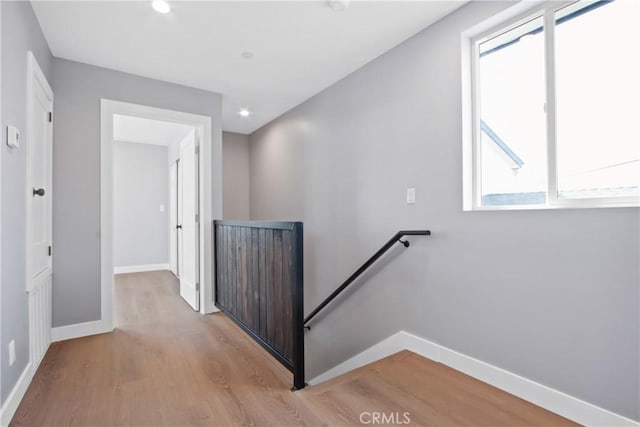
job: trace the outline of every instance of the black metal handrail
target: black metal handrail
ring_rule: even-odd
[[[406,240],[402,240],[402,237],[407,236],[426,236],[432,233],[428,230],[408,230],[404,231],[399,231],[371,257],[328,297],[317,306],[304,320],[304,324],[307,329],[311,329],[307,325],[313,318],[342,292],[363,273],[397,242],[401,243],[408,248],[411,244]]]

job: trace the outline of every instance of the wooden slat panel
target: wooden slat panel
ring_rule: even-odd
[[[226,256],[227,258],[227,281],[228,303],[227,307],[231,312],[235,312],[235,300],[233,291],[235,287],[235,280],[234,273],[235,275],[234,256],[235,252],[233,239],[234,235],[233,228],[227,227],[226,231],[227,233],[227,244],[228,244]]]
[[[231,251],[231,242],[230,244],[231,237],[229,229],[225,226],[221,226],[221,230],[225,236],[224,261],[225,270],[223,276],[224,282],[220,285],[224,288],[225,298],[225,303],[224,307],[231,310],[231,306],[230,287],[231,279],[230,275],[232,270],[231,265],[231,259],[230,255]]]
[[[272,346],[274,346],[275,340],[275,313],[277,309],[274,298],[275,294],[274,288],[273,265],[273,259],[274,255],[273,246],[273,240],[274,230],[268,229],[266,232],[266,297],[267,323],[267,328],[266,341]]]
[[[219,235],[223,245],[216,247],[216,252],[223,252],[221,255],[221,260],[216,266],[217,269],[216,274],[217,279],[216,286],[216,294],[219,299],[215,302],[228,308],[228,300],[227,296],[228,282],[227,274],[228,270],[228,261],[227,257],[228,249],[228,234],[227,234],[224,226],[218,226],[215,232]]]
[[[233,253],[234,255],[232,237],[233,239],[232,229],[229,227],[225,227],[226,237],[227,235],[227,239],[226,255],[225,253],[227,267],[226,276],[227,307],[231,310],[235,309],[234,308],[233,291],[232,293],[234,279],[232,275],[234,271],[233,260]]]
[[[231,228],[233,235],[232,234],[233,250],[233,269],[232,273],[233,277],[232,287],[233,295],[233,306],[234,312],[238,317],[240,314],[240,292],[238,284],[239,282],[239,242],[238,240],[239,230],[236,226]]]
[[[246,227],[237,228],[240,235],[238,239],[239,266],[238,270],[239,274],[239,284],[238,284],[240,291],[239,301],[240,307],[241,319],[245,324],[249,325],[248,299],[247,295],[248,293],[247,286],[248,288],[247,267],[247,256]]]
[[[229,251],[229,234],[225,226],[221,232],[222,236],[222,240],[224,245],[224,254],[222,254],[222,265],[224,269],[220,275],[221,277],[221,281],[219,285],[222,289],[222,292],[224,300],[224,306],[227,307],[229,306],[229,285],[228,287],[229,279],[229,274],[230,270],[229,265],[230,260],[228,255]]]
[[[283,346],[284,356],[291,361],[292,355],[293,330],[292,328],[294,320],[292,316],[293,293],[292,295],[293,286],[285,286],[293,282],[293,270],[292,257],[293,253],[292,240],[292,232],[287,230],[283,232],[282,247],[282,273],[283,271],[282,283],[286,285],[281,287],[281,296],[283,303],[283,314],[284,323],[287,327],[284,337]]]
[[[222,278],[222,274],[224,270],[218,267],[215,272],[216,276],[216,281],[215,296],[216,300],[220,300],[224,304],[223,296],[221,293],[225,286],[219,285],[223,282]],[[216,266],[221,266],[223,263],[224,251],[217,250],[215,252],[216,262]],[[216,235],[216,248],[220,248],[223,244],[224,234],[220,232],[216,232],[215,237]]]
[[[247,224],[236,222],[230,224],[217,221],[215,226],[216,238],[216,305],[220,307],[284,364],[295,373],[294,359],[296,342],[300,343],[302,323],[301,309],[294,307],[294,295],[297,295],[296,286],[302,293],[302,283],[297,272],[302,270],[301,259],[295,257],[302,251],[301,244],[302,225],[298,223],[266,223],[261,227],[253,223]],[[300,319],[295,319],[294,313],[299,313]]]
[[[259,245],[258,236],[259,230],[254,228],[250,229],[251,235],[251,289],[252,294],[251,294],[253,314],[253,322],[251,326],[254,331],[259,331],[260,325],[260,307],[259,278]]]
[[[242,289],[242,302],[244,321],[247,326],[251,326],[252,314],[250,309],[249,286],[248,252],[250,249],[250,242],[247,236],[248,229],[244,226],[242,229],[242,261],[241,265],[243,274]]]
[[[282,300],[282,288],[286,286],[282,280],[282,230],[274,230],[273,252],[274,254],[272,262],[273,264],[273,287],[272,306],[276,308],[273,315],[274,323],[274,331],[273,344],[275,348],[283,351],[284,347],[284,342],[283,334],[287,326],[283,318],[284,314],[284,306],[287,302]]]
[[[268,304],[267,299],[267,290],[266,267],[266,229],[259,229],[259,275],[260,311],[260,315],[259,336],[266,339],[267,329],[267,308]]]

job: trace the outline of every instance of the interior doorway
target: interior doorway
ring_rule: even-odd
[[[113,120],[113,227],[114,273],[135,273],[170,269],[175,262],[175,273],[180,283],[180,295],[195,311],[199,310],[199,222],[198,218],[199,192],[198,156],[199,142],[198,129],[191,125],[115,113]],[[175,176],[170,175],[175,168]],[[171,221],[175,215],[175,225]]]
[[[219,152],[218,144],[212,147],[211,118],[203,116],[108,100],[101,100],[101,308],[102,312],[101,325],[103,329],[113,329],[113,297],[114,273],[137,271],[150,271],[143,268],[171,270],[180,278],[180,295],[194,309],[202,313],[217,311],[213,305],[213,281],[211,263],[204,262],[211,254],[212,238],[210,234],[213,216],[221,207],[214,206],[213,201],[218,199],[216,183],[211,178],[220,174],[212,170],[211,154]],[[126,237],[127,227],[121,227],[116,210],[118,202],[115,192],[116,156],[114,144],[119,143],[135,145],[152,145],[178,128],[178,136],[164,143],[166,151],[164,176],[155,181],[162,181],[165,191],[165,204],[156,200],[145,213],[134,210],[125,216],[140,216],[150,222],[160,215],[165,220],[164,237],[164,259],[147,261],[139,259],[123,264],[117,252],[120,242],[115,234],[119,226],[125,230],[125,245],[145,244],[143,237],[137,240]],[[138,167],[133,167],[132,174],[124,179],[125,186],[135,189],[129,197],[133,200],[144,199],[145,191],[137,186],[137,180],[144,180],[145,174],[140,162]],[[171,201],[174,194],[180,198],[180,209]],[[155,129],[155,137],[149,137],[150,129]],[[176,174],[174,183],[170,170]]]

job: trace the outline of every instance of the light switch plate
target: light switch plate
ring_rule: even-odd
[[[16,127],[12,126],[7,126],[7,144],[10,148],[15,149],[19,148],[20,142],[20,133],[18,129]]]
[[[415,204],[416,202],[416,189],[414,188],[408,188],[407,191],[407,204]]]
[[[9,358],[9,366],[12,366],[15,361],[16,356],[15,351],[15,340],[13,340],[8,344]]]

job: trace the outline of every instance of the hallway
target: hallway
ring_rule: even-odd
[[[203,316],[195,312],[178,296],[178,281],[167,271],[116,275],[116,330],[112,333],[71,340],[52,344],[34,378],[12,422],[13,426],[56,426],[257,425],[359,425],[362,412],[380,411],[398,415],[400,422],[405,411],[409,413],[412,423],[422,425],[569,425],[566,420],[451,369],[408,352],[403,352],[339,377],[330,382],[295,393],[290,392],[291,375],[222,314]]]
[[[195,312],[180,298],[178,281],[168,271],[117,275],[115,285],[116,331],[110,333],[52,344],[13,420],[12,425],[193,425],[242,423],[250,424],[259,420],[294,424],[297,416],[303,416],[305,420],[313,420],[312,414],[290,406],[296,399],[289,399],[289,373],[269,357],[222,314],[205,316]],[[286,414],[286,418],[267,418],[276,412]],[[245,398],[239,402],[238,390]]]

